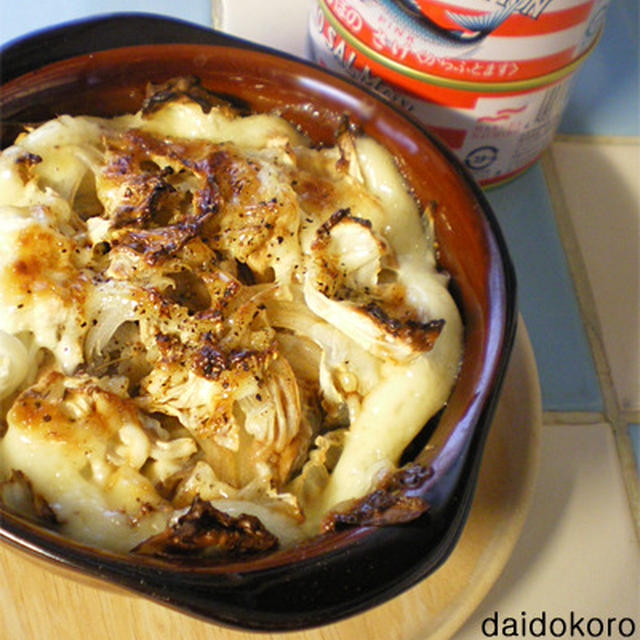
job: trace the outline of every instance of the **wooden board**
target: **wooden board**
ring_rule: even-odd
[[[539,390],[535,365],[525,327],[520,321],[514,352],[488,442],[471,511],[459,543],[445,564],[436,572],[407,592],[370,611],[335,624],[299,633],[279,634],[259,634],[229,630],[190,617],[135,595],[97,585],[67,574],[62,575],[6,545],[0,547],[0,640],[211,640],[254,640],[258,638],[278,638],[316,640],[354,639],[383,640],[443,640],[452,636],[477,606],[501,572],[519,535],[530,499],[537,462],[541,417]]]

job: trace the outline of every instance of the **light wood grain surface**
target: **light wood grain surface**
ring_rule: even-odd
[[[335,624],[299,633],[263,634],[235,631],[195,619],[135,595],[96,585],[56,571],[5,545],[0,546],[0,640],[233,640],[277,638],[319,640],[411,640],[443,640],[452,636],[480,602],[501,571],[511,552],[521,528],[530,497],[536,467],[540,424],[540,403],[535,366],[525,328],[521,322],[512,360],[498,410],[487,444],[473,506],[459,543],[445,564],[436,572],[404,594],[370,611]]]

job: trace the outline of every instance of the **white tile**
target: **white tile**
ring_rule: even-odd
[[[640,410],[640,143],[601,144],[563,141],[553,144],[552,153],[580,247],[596,306],[606,353],[621,407],[626,410]]]
[[[456,636],[456,640],[476,640],[485,636],[482,632],[483,621],[497,612],[500,627],[506,617],[514,617],[520,624],[544,613],[548,624],[553,617],[561,617],[569,623],[572,610],[577,617],[584,616],[583,627],[590,618],[634,618],[636,633],[640,633],[640,548],[634,530],[611,431],[608,425],[555,425],[543,426],[541,462],[532,505],[521,536],[503,573],[480,606]],[[524,636],[519,627],[517,637],[536,637],[532,634]],[[606,636],[606,628],[603,637],[625,637],[616,633]],[[561,623],[557,622],[554,631],[561,630]],[[492,631],[491,623],[487,623],[485,631]],[[593,622],[592,630],[597,631],[598,622]],[[581,637],[567,633],[563,637]],[[554,637],[547,628],[547,637]],[[499,634],[495,637],[505,637],[509,634]]]

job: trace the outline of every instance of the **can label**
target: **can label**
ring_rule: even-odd
[[[350,77],[358,83],[379,94],[421,122],[450,148],[481,185],[486,186],[501,182],[518,173],[533,163],[550,143],[557,128],[568,97],[572,75],[566,76],[555,82],[526,90],[501,93],[447,89],[422,83],[419,94],[398,84],[395,76],[381,75],[388,69],[378,66],[349,45],[326,18],[319,6],[310,16],[310,40],[313,58],[321,65]]]
[[[459,0],[455,1],[423,0],[321,0],[328,12],[347,31],[369,56],[377,56],[412,69],[461,81],[484,82],[507,82],[538,77],[562,68],[576,59],[590,47],[599,32],[609,0]]]

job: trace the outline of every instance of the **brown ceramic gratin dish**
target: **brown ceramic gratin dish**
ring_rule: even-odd
[[[294,58],[193,25],[152,15],[123,14],[63,25],[8,44],[2,52],[2,90],[0,101],[3,147],[9,145],[24,123],[46,120],[62,113],[110,116],[139,109],[147,82],[159,83],[175,76],[195,75],[212,91],[256,112],[276,111],[318,143],[330,144],[344,114],[366,134],[384,144],[391,151],[420,204],[439,203],[434,222],[441,266],[451,274],[451,291],[461,311],[465,328],[464,357],[457,383],[447,405],[408,448],[405,455],[432,471],[407,491],[426,500],[431,508],[420,517],[403,525],[346,528],[314,538],[296,548],[210,566],[98,551],[76,543],[0,509],[0,540],[39,558],[220,624],[255,630],[289,630],[317,626],[351,615],[387,600],[429,575],[447,558],[459,537],[472,499],[478,467],[510,353],[516,323],[515,276],[501,232],[483,194],[449,152],[416,123],[362,89],[319,68]]]

